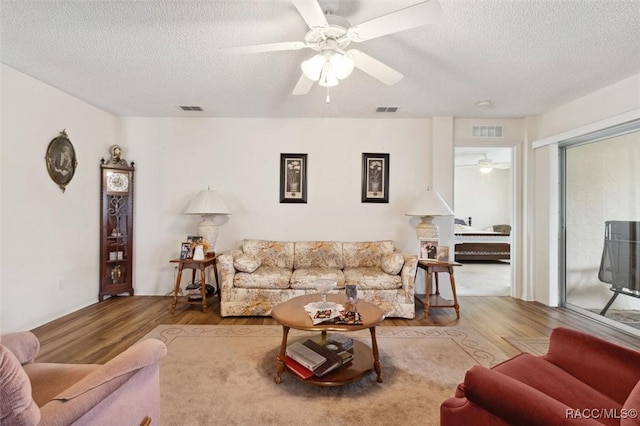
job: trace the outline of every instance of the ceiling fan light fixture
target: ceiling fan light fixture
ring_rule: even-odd
[[[338,86],[339,82],[333,67],[330,62],[326,62],[326,63],[322,70],[318,84],[324,87],[329,87]]]
[[[354,68],[354,60],[349,56],[338,53],[334,53],[331,57],[329,61],[331,64],[337,78],[341,80],[347,78],[352,72]]]
[[[317,81],[320,77],[324,66],[326,62],[326,60],[324,56],[320,54],[316,54],[311,58],[307,60],[302,62],[301,67],[303,72],[306,77],[313,81]]]
[[[490,173],[493,169],[493,164],[491,160],[487,159],[482,159],[478,161],[478,169],[481,173],[485,174]]]

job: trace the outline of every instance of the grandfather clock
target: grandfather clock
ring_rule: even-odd
[[[108,160],[102,159],[100,167],[101,171],[100,230],[100,278],[99,301],[103,300],[108,296],[113,296],[127,294],[131,296],[134,294],[132,275],[133,253],[134,178],[135,166],[132,161],[130,165],[122,156],[122,149],[117,145],[113,145],[110,150],[111,156]]]

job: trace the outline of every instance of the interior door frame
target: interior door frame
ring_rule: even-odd
[[[525,189],[523,186],[523,155],[522,142],[520,141],[481,139],[483,140],[469,140],[454,144],[454,163],[455,161],[455,148],[511,148],[511,175],[510,180],[511,202],[511,214],[512,222],[510,256],[510,276],[511,296],[526,300],[531,300],[527,296],[528,292],[525,280],[526,275],[523,269],[524,249],[521,236],[522,230],[527,228],[523,222],[524,200]],[[455,162],[454,164],[454,183],[456,177]]]

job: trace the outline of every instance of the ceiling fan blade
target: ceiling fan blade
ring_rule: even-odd
[[[218,50],[236,54],[247,54],[271,52],[278,51],[299,50],[306,47],[305,42],[296,41],[294,42],[283,42],[264,44],[251,45],[221,48]]]
[[[348,31],[348,36],[352,41],[359,42],[421,26],[433,22],[442,15],[442,10],[438,0],[429,0],[368,21],[352,27]]]
[[[306,77],[303,73],[297,83],[292,93],[294,95],[303,95],[308,94],[312,87],[314,83],[314,81]]]
[[[328,26],[328,23],[324,14],[320,6],[316,0],[292,0],[294,5],[304,20],[307,24],[309,28],[323,28]]]
[[[393,85],[399,82],[403,77],[403,75],[397,71],[368,55],[367,55],[356,49],[352,49],[348,51],[348,55],[352,57],[354,61],[354,65],[361,70],[388,85]]]

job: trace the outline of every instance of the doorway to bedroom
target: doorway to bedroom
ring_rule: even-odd
[[[455,147],[454,198],[455,223],[454,227],[455,241],[454,260],[463,265],[455,270],[457,292],[458,296],[510,296],[512,287],[511,278],[511,252],[510,247],[513,210],[513,196],[512,147]]]

